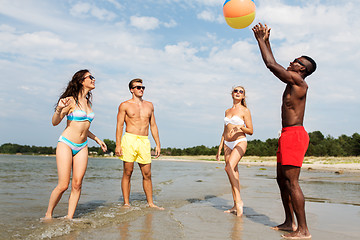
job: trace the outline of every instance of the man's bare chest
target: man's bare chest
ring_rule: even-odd
[[[132,108],[127,111],[127,115],[129,118],[136,119],[146,119],[150,118],[151,114],[151,111],[149,109],[143,108]]]

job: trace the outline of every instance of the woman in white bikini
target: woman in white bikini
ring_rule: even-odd
[[[89,131],[90,125],[94,117],[94,113],[92,109],[91,100],[92,95],[91,90],[95,89],[95,79],[88,70],[84,69],[75,73],[56,105],[55,112],[52,119],[52,124],[55,126],[59,124],[66,115],[67,117],[67,124],[65,129],[59,139],[56,150],[56,158],[58,173],[58,184],[52,192],[49,201],[48,209],[43,220],[51,219],[53,214],[54,209],[60,200],[63,194],[67,189],[70,182],[72,176],[71,191],[69,199],[67,219],[72,219],[78,202],[80,197],[82,182],[87,167],[88,157],[88,138],[92,139],[98,143],[104,152],[107,150],[106,144]]]
[[[245,97],[245,90],[242,86],[233,87],[232,93],[233,103],[233,107],[225,111],[224,125],[224,129],[216,158],[219,162],[222,148],[224,147],[224,156],[226,165],[225,170],[228,176],[231,186],[234,203],[233,207],[225,212],[236,214],[238,216],[242,216],[243,212],[243,202],[240,195],[240,185],[238,167],[239,162],[246,152],[247,144],[246,134],[253,135],[253,128],[251,114],[246,104]]]

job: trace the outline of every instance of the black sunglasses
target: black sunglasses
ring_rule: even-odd
[[[234,93],[238,93],[243,94],[244,92],[244,91],[240,89],[241,90],[235,89],[233,91]]]
[[[132,89],[136,88],[138,90],[143,89],[141,90],[145,90],[145,86],[134,86],[136,87],[132,87]]]
[[[296,59],[292,62],[295,63],[295,62],[300,64],[301,66],[305,67],[306,71],[308,72],[306,65],[298,59]]]
[[[88,76],[90,79],[91,80],[95,80],[95,77],[91,75],[84,77],[83,80],[87,78]]]

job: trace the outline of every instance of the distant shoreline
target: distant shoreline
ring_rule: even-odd
[[[305,156],[302,168],[309,170],[332,171],[340,174],[345,171],[348,172],[360,172],[360,156],[346,157],[334,157],[330,156],[326,157],[316,157],[310,156],[306,158]],[[153,158],[154,161],[173,161],[196,162],[201,162],[205,161],[209,162],[218,163],[224,163],[224,159],[223,155],[220,162],[215,161],[215,156],[211,155],[199,155],[197,156],[161,156],[157,159]],[[255,166],[276,166],[276,156],[244,156],[239,163],[240,165]],[[55,155],[33,154],[8,154],[0,153],[0,155],[12,155],[35,156],[44,156],[55,157]],[[118,157],[104,156],[95,156],[89,155],[89,157],[94,158],[116,158]]]
[[[302,168],[305,169],[310,170],[333,171],[340,174],[345,171],[348,172],[360,172],[360,157],[315,157],[311,156],[309,157],[305,157]],[[257,166],[276,166],[276,156],[267,157],[249,156],[245,156],[239,163],[240,165]],[[159,161],[188,161],[195,162],[207,161],[217,163],[219,163],[215,160],[215,156],[161,156],[157,159],[152,160]],[[220,163],[223,163],[224,159],[222,155]]]

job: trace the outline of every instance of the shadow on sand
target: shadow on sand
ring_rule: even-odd
[[[94,201],[85,202],[87,203],[82,203],[78,204],[74,215],[74,218],[78,218],[82,216],[83,215],[88,214],[92,212],[96,211],[97,208],[105,206],[105,202],[107,201],[101,200],[92,200]]]
[[[228,200],[225,199],[214,195],[206,195],[204,199],[194,198],[188,199],[186,200],[190,203],[194,203],[204,201],[202,202],[207,202],[211,203],[213,207],[219,210],[224,211],[229,209],[233,207],[234,206],[228,205]],[[271,221],[269,217],[267,215],[256,212],[253,208],[244,206],[244,216],[250,220],[254,222],[262,224],[269,227],[277,226],[279,224],[278,223]]]

